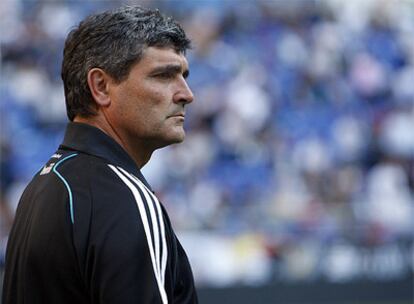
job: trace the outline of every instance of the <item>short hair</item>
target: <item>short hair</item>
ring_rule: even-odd
[[[70,32],[65,42],[61,75],[64,85],[67,115],[71,122],[78,115],[89,117],[96,114],[96,106],[87,82],[87,75],[90,69],[96,67],[102,69],[118,82],[123,81],[128,75],[133,65],[141,59],[146,47],[170,47],[179,53],[185,54],[191,43],[181,26],[173,19],[165,16],[158,11],[137,6],[122,6],[120,8],[89,16]]]

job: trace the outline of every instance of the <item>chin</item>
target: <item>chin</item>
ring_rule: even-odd
[[[185,137],[185,133],[184,132],[180,134],[175,134],[174,136],[170,136],[159,142],[159,144],[158,148],[160,148],[168,146],[174,144],[178,144],[183,142]]]
[[[185,134],[184,133],[180,135],[175,137],[172,141],[173,144],[179,143],[183,142],[185,138]]]
[[[170,138],[172,143],[180,143],[184,141],[185,137],[185,132],[183,128],[181,126],[180,128],[171,134]]]

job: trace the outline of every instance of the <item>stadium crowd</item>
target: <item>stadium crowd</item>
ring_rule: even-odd
[[[255,285],[275,280],[306,280],[323,279],[342,281],[358,278],[391,279],[412,274],[414,265],[414,3],[408,1],[149,1],[142,4],[156,7],[177,17],[193,40],[194,48],[188,55],[191,73],[189,83],[196,97],[186,116],[187,137],[184,143],[157,151],[143,172],[167,208],[192,261],[196,280],[199,284],[221,286],[238,283]],[[4,251],[14,211],[22,190],[30,178],[50,156],[62,139],[66,118],[60,71],[63,43],[70,28],[86,15],[99,9],[118,6],[126,1],[61,1],[53,2],[8,0],[0,2],[1,81],[0,86],[1,102],[0,106],[1,130],[0,261],[4,261]]]

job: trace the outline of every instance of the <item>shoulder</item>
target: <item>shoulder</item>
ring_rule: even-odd
[[[133,212],[132,208],[136,207],[134,203],[135,201],[133,194],[128,186],[114,170],[115,167],[104,159],[91,155],[80,153],[71,153],[63,156],[53,167],[52,172],[66,187],[67,191],[71,193],[74,207],[76,209],[83,208],[87,208],[94,213],[98,212],[101,216],[103,211],[109,217],[118,211],[124,211]]]
[[[50,208],[56,208],[60,205],[68,211],[71,222],[89,222],[95,213],[109,217],[118,210],[121,211],[134,212],[135,202],[134,198],[130,190],[112,169],[110,164],[105,160],[95,156],[73,151],[64,151],[58,150],[38,172],[26,190],[28,198],[45,201]]]
[[[61,180],[63,184],[67,184],[73,192],[88,191],[91,196],[102,193],[110,193],[117,192],[117,194],[121,193],[125,193],[127,189],[124,184],[119,178],[115,172],[111,169],[112,165],[102,158],[82,153],[65,153],[58,162],[53,163],[51,172],[56,177]],[[47,163],[45,167],[49,166]]]

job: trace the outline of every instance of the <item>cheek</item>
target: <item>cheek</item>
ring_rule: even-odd
[[[120,119],[125,119],[127,124],[135,124],[135,128],[146,129],[152,128],[154,131],[162,128],[167,116],[170,115],[173,110],[173,106],[172,97],[168,85],[163,84],[158,86],[153,84],[145,83],[145,81],[138,87],[126,86],[119,91],[118,98],[118,114]]]
[[[155,121],[159,121],[160,122],[164,120],[169,115],[171,110],[170,108],[171,104],[170,99],[164,88],[164,90],[158,89],[160,90],[147,90],[146,94],[141,94],[139,100],[139,105],[137,110],[144,114],[144,119],[148,119],[151,118]]]

